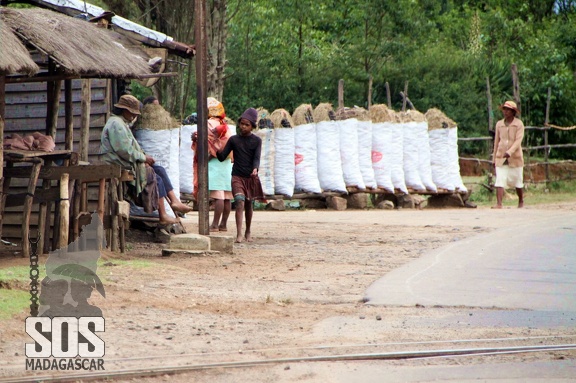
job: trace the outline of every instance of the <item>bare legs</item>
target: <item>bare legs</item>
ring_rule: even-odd
[[[193,208],[181,202],[179,198],[176,195],[172,189],[171,191],[167,192],[167,198],[169,201],[171,207],[175,212],[179,212],[184,214],[192,211],[194,209]]]
[[[501,209],[503,207],[502,202],[504,194],[504,188],[500,187],[497,187],[496,190],[497,203],[496,204],[493,208],[497,209]],[[518,204],[518,208],[523,208],[524,206],[524,197],[523,188],[516,188],[516,192],[518,196],[519,199]]]
[[[519,199],[518,204],[518,208],[523,208],[524,206],[523,189],[524,188],[516,188],[516,192],[518,196]]]
[[[228,199],[217,199],[214,203],[214,214],[213,221],[210,227],[210,231],[227,231],[227,221],[231,211],[231,201]]]
[[[253,206],[251,201],[246,202],[242,200],[236,200],[235,217],[236,222],[237,234],[236,243],[242,243],[245,239],[248,243],[254,241],[251,237],[251,224],[253,213]],[[246,223],[246,230],[244,236],[242,235],[243,215],[245,215]]]
[[[179,222],[178,218],[173,218],[171,217],[167,214],[164,202],[164,198],[159,198],[158,203],[159,223],[163,225],[172,224],[178,223]]]

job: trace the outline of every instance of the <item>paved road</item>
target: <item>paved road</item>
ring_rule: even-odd
[[[520,222],[487,234],[456,242],[407,265],[393,271],[374,283],[365,293],[369,304],[396,305],[412,305],[416,304],[523,309],[546,311],[576,311],[576,215],[538,221]]]

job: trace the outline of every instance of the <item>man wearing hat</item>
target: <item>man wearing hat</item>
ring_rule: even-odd
[[[258,112],[253,108],[249,108],[242,115],[238,121],[239,134],[229,138],[224,148],[216,153],[219,161],[225,161],[229,154],[232,152],[234,156],[234,161],[232,169],[232,193],[236,205],[235,216],[237,231],[236,243],[245,241],[252,242],[251,231],[251,223],[253,212],[253,206],[252,204],[255,199],[263,199],[264,195],[258,174],[260,162],[261,148],[262,142],[260,138],[252,133],[252,129],[256,127]],[[246,227],[244,235],[242,236],[243,216],[245,210]]]
[[[100,158],[104,162],[121,165],[125,168],[131,169],[136,178],[130,183],[135,191],[135,196],[140,196],[144,192],[153,198],[152,206],[156,208],[156,202],[154,197],[158,197],[157,206],[160,224],[169,224],[178,223],[178,220],[169,216],[166,211],[163,199],[167,195],[159,193],[158,180],[154,181],[155,174],[151,167],[155,162],[153,158],[145,154],[132,133],[131,127],[140,114],[140,101],[132,95],[122,95],[115,107],[114,113],[108,120],[101,135]],[[147,175],[147,166],[151,170],[152,184]],[[154,209],[144,209],[148,212]],[[152,185],[151,191],[147,189]]]
[[[492,208],[501,209],[504,192],[504,188],[515,188],[519,199],[518,204],[518,208],[524,207],[523,188],[523,170],[524,162],[521,144],[524,136],[524,126],[521,120],[516,117],[519,113],[516,103],[512,101],[507,101],[499,107],[503,111],[504,118],[497,122],[495,129],[493,160],[496,173],[496,179],[495,183],[497,199],[497,204]]]

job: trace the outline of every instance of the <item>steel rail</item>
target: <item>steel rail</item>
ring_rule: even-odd
[[[148,377],[169,374],[178,374],[207,369],[220,368],[230,368],[249,367],[273,364],[305,362],[357,361],[364,360],[392,360],[417,359],[439,357],[472,356],[476,355],[481,356],[501,354],[510,354],[534,352],[576,350],[576,344],[563,344],[559,345],[551,345],[485,348],[472,348],[466,349],[414,351],[383,353],[351,354],[305,357],[282,358],[247,361],[212,363],[183,366],[174,366],[151,368],[136,368],[105,372],[58,375],[31,375],[24,377],[12,377],[0,379],[0,383],[9,383],[48,382],[52,381],[69,382],[122,378]]]

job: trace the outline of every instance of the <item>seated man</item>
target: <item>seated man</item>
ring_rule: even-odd
[[[156,173],[156,187],[149,191],[147,195],[158,195],[158,211],[161,224],[168,224],[177,223],[179,219],[174,219],[168,215],[164,206],[163,199],[166,198],[173,210],[183,213],[189,212],[193,209],[182,203],[174,192],[169,179],[164,169],[157,165],[152,157],[145,154],[134,137],[130,128],[140,114],[140,101],[132,95],[123,95],[115,106],[115,113],[108,120],[103,130],[101,138],[100,157],[104,162],[119,164],[132,170],[135,175],[135,180],[131,183],[135,190],[135,196],[141,196],[150,182],[147,178],[147,167]]]

